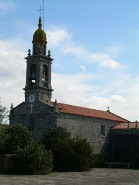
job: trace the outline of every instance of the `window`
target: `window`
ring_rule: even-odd
[[[42,78],[43,87],[48,87],[48,66],[47,65],[43,65]]]
[[[101,125],[101,135],[104,136],[105,136],[105,125]]]
[[[35,86],[36,78],[36,65],[34,64],[32,64],[30,68],[30,86],[33,87]]]

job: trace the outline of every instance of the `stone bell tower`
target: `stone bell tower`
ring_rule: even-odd
[[[41,17],[39,18],[38,29],[34,32],[33,36],[32,47],[32,53],[30,49],[29,48],[27,57],[25,58],[27,63],[26,70],[26,82],[24,90],[25,90],[25,102],[20,103],[20,104],[15,107],[11,106],[10,114],[9,117],[10,125],[14,125],[19,124],[23,125],[30,130],[33,134],[35,138],[39,140],[41,138],[44,131],[50,128],[54,128],[56,125],[56,103],[51,102],[52,90],[53,92],[51,85],[51,66],[53,59],[51,58],[50,51],[47,51],[47,39],[46,34],[42,28],[42,24]]]
[[[51,57],[50,52],[49,50],[47,54],[47,38],[46,34],[42,28],[42,21],[40,16],[39,19],[38,29],[34,32],[32,44],[33,45],[32,50],[32,55],[30,48],[28,51],[28,55],[25,59],[27,60],[26,79],[26,84],[24,89],[25,91],[25,102],[29,102],[28,101],[31,103],[40,101],[43,102],[51,102],[52,89],[51,84],[51,64],[53,59]]]

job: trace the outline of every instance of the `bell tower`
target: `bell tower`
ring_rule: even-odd
[[[24,89],[25,91],[25,102],[32,101],[32,102],[36,101],[35,102],[41,101],[46,103],[47,102],[51,102],[52,89],[51,84],[51,64],[53,59],[51,57],[49,49],[47,54],[47,38],[46,34],[42,28],[42,21],[40,16],[39,19],[38,29],[34,32],[32,44],[32,55],[30,48],[28,51],[28,56],[25,58],[27,63],[26,74],[26,84]]]

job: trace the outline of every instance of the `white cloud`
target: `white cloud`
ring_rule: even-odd
[[[110,111],[125,118],[125,119],[129,119],[131,121],[139,120],[139,116],[138,112],[139,106],[139,90],[138,86],[139,76],[137,77],[130,76],[126,74],[124,75],[126,76],[119,74],[119,79],[111,79],[107,82],[106,86],[97,85],[95,82],[99,76],[99,74],[96,79],[96,74],[81,73],[79,74],[71,75],[67,75],[53,74],[53,81],[52,85],[54,89],[53,95],[53,99],[56,99],[55,98],[60,102],[66,103],[92,108],[94,109],[107,110],[107,107],[110,107]],[[114,83],[118,83],[117,80],[119,81],[121,79],[119,87]],[[90,84],[88,82],[92,81],[92,79],[94,83]],[[129,83],[125,83],[125,79],[127,77],[126,81]]]
[[[112,59],[108,58],[105,59],[100,61],[100,66],[103,67],[114,69],[118,69],[116,68],[120,67],[120,63]]]
[[[57,49],[62,53],[65,55],[71,55],[79,59],[85,60],[88,63],[97,63],[100,67],[107,68],[114,70],[119,68],[122,65],[112,56],[112,52],[114,56],[116,52],[117,56],[119,51],[120,52],[121,51],[121,47],[118,48],[118,46],[111,48],[109,48],[109,51],[111,51],[109,55],[108,53],[110,52],[97,52],[98,53],[87,51],[87,50],[84,46],[80,45],[76,45],[72,39],[72,37],[66,30],[59,28],[55,28],[51,30],[49,34],[49,41],[48,39],[49,44],[56,48]]]
[[[22,88],[25,86],[25,67],[26,63],[24,59],[25,55],[25,54],[21,49],[21,45],[24,43],[20,41],[19,43],[18,42],[17,40],[9,40],[7,41],[0,41],[0,82],[1,80],[0,87],[0,96],[2,101],[7,108],[9,108],[10,105],[8,105],[12,102],[16,105],[23,101],[23,96],[24,96]],[[19,44],[20,43],[21,44],[19,48]]]
[[[62,44],[66,42],[69,42],[70,41],[70,37],[69,33],[65,30],[60,28],[54,27],[49,31],[48,30],[48,34],[46,33],[48,38],[48,42],[51,47],[61,47]]]
[[[122,46],[113,46],[111,47],[105,47],[105,51],[110,55],[116,57],[120,55],[118,54],[122,54],[120,53],[126,49]]]
[[[83,65],[81,65],[80,67],[84,73],[85,72],[87,71],[85,66]]]
[[[106,53],[93,53],[89,55],[88,53],[88,58],[89,58],[93,61],[98,62],[100,67],[103,67],[112,69],[116,69],[120,67],[121,65],[118,61],[114,60],[111,56]]]
[[[8,0],[3,0],[5,1],[1,0],[0,1],[0,16],[7,14],[8,12],[14,10],[15,9],[15,5],[12,1]]]
[[[19,70],[19,66],[23,65],[22,64],[22,61],[25,56],[25,53],[20,50],[21,49],[17,49],[18,47],[18,45],[14,44],[17,42],[15,41],[10,41],[12,42],[6,41],[0,41],[0,53],[1,65],[0,67],[2,72],[4,71],[5,71],[9,72],[4,74],[2,73],[0,76],[2,77],[2,74],[3,74],[3,77],[6,77],[7,75],[11,77],[15,77],[18,73],[20,74],[23,70],[23,68],[25,67],[24,64],[22,68],[20,68],[20,73]]]

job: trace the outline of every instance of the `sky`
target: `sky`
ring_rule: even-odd
[[[76,105],[106,111],[108,106],[110,111],[122,117],[131,121],[139,120],[139,0],[44,0],[44,17],[42,11],[41,13],[48,42],[47,49],[51,50],[51,54],[54,59],[52,66],[52,86],[53,90],[52,100],[57,99],[58,102]],[[1,104],[9,109],[13,102],[14,107],[24,101],[24,91],[26,76],[26,62],[25,58],[28,52],[28,48],[32,50],[32,40],[33,34],[38,27],[38,21],[40,14],[39,9],[43,7],[43,0],[0,0],[0,90]]]

